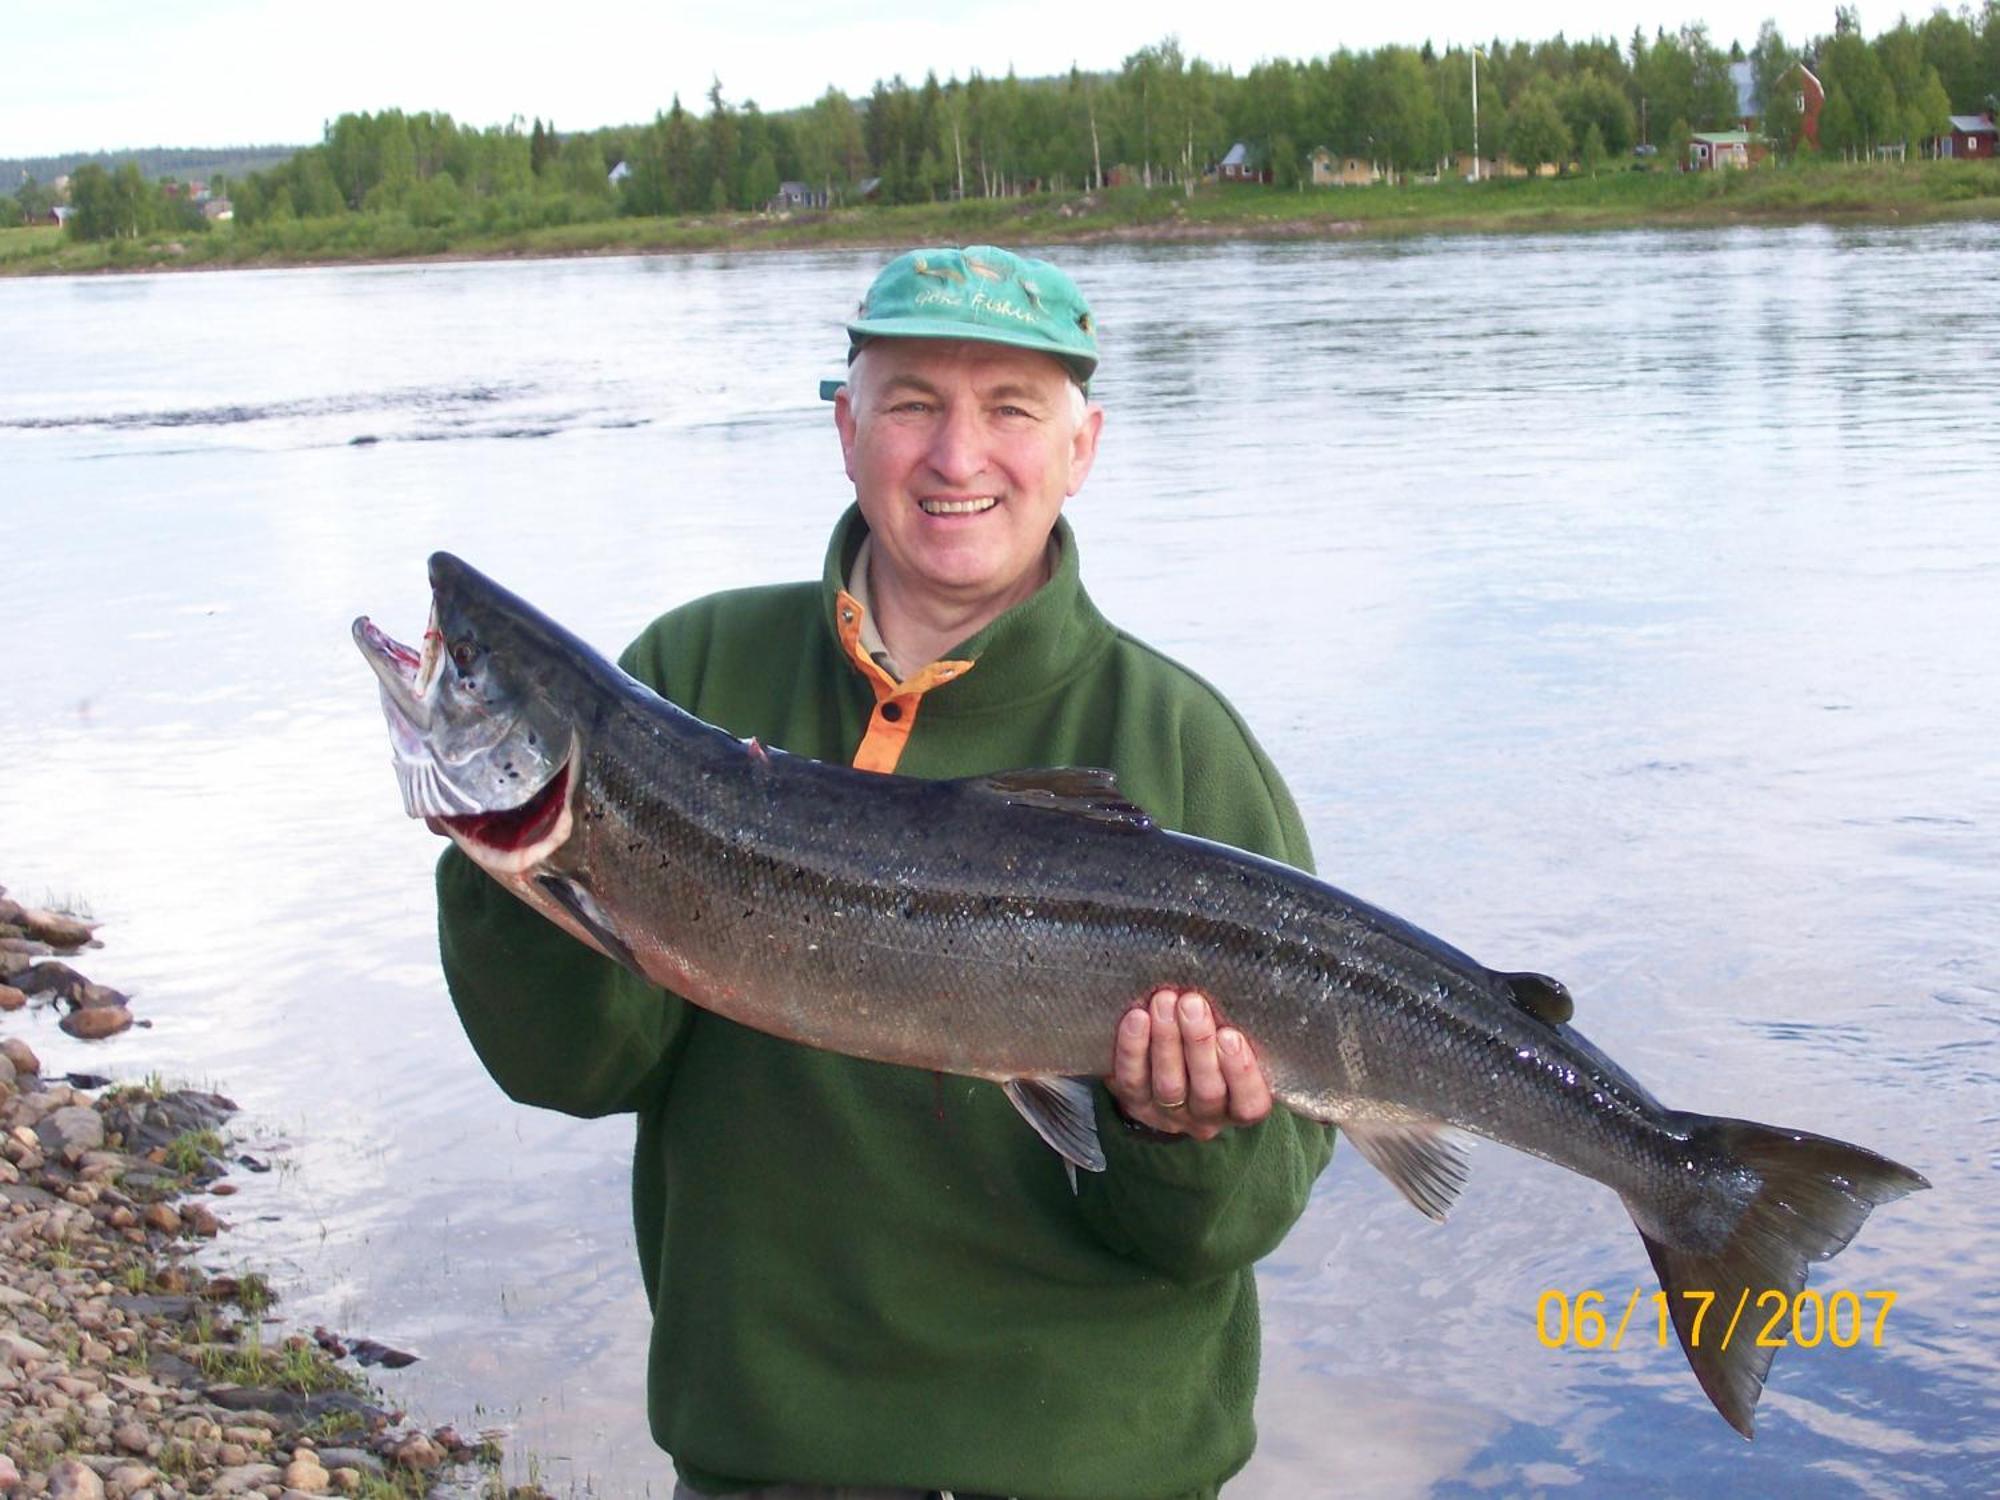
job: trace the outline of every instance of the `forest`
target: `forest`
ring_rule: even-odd
[[[1190,187],[1239,141],[1257,178],[1280,190],[1300,185],[1314,147],[1371,163],[1388,182],[1440,177],[1477,154],[1594,175],[1608,165],[1679,164],[1691,132],[1734,128],[1742,117],[1731,64],[1749,64],[1774,160],[1872,161],[1884,147],[1916,157],[1953,115],[1992,110],[2000,83],[2000,0],[1987,0],[1982,11],[1936,12],[1865,39],[1853,9],[1838,10],[1830,34],[1792,43],[1767,21],[1750,47],[1717,45],[1700,26],[1592,40],[1498,41],[1476,49],[1396,46],[1263,62],[1240,75],[1187,55],[1172,36],[1135,50],[1117,70],[1026,80],[1009,75],[880,80],[858,101],[831,87],[812,105],[768,113],[716,82],[692,109],[677,97],[648,123],[563,132],[550,120],[471,127],[437,112],[348,113],[326,125],[322,141],[272,168],[206,183],[208,194],[231,198],[235,230],[363,216],[407,229],[490,235],[616,219],[762,211],[787,187],[786,206],[901,205],[1096,191],[1112,185]],[[164,229],[200,234],[209,224],[173,191],[142,193],[135,165],[83,167],[71,179],[76,238],[136,238]],[[1816,144],[1805,137],[1792,69],[1809,66],[1827,90]],[[28,219],[49,192],[29,182],[16,197]]]

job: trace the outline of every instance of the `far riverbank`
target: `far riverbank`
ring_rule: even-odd
[[[2000,216],[2000,163],[1940,162],[1857,164],[1826,163],[1740,172],[1610,171],[1594,176],[1278,191],[1258,186],[1140,189],[815,212],[606,219],[511,229],[472,219],[423,226],[400,214],[355,214],[130,241],[74,243],[53,227],[0,231],[0,274],[33,275],[445,260],[903,246],[915,243],[1026,243],[1179,242],[1716,227],[1805,221],[1907,223]]]

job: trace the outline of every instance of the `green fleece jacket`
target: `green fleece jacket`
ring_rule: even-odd
[[[1204,1144],[1131,1131],[1100,1086],[1098,1117],[1109,1169],[1071,1187],[1062,1166],[990,1083],[850,1059],[749,1031],[648,985],[528,911],[453,848],[438,866],[441,948],[451,994],[481,1060],[514,1099],[585,1116],[636,1113],[633,1199],[637,1245],[654,1316],[649,1373],[650,1427],[687,1482],[716,1494],[772,1482],[938,1487],[1031,1500],[1147,1500],[1212,1495],[1250,1456],[1260,1339],[1252,1265],[1288,1232],[1331,1152],[1331,1132],[1284,1112]],[[949,654],[977,665],[925,694],[898,773],[938,779],[1042,765],[1111,766],[1129,798],[1163,824],[1307,867],[1309,847],[1290,796],[1242,723],[1213,688],[1106,622],[1082,590],[1073,534],[1059,525],[1060,563],[1047,586]],[[837,640],[835,601],[865,527],[851,510],[835,532],[823,582],[717,594],[664,615],[625,652],[622,666],[670,699],[731,733],[832,762],[852,759],[875,699]]]

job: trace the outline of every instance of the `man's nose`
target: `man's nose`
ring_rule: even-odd
[[[982,471],[985,461],[984,445],[977,412],[962,405],[954,404],[945,410],[933,432],[928,461],[934,471],[949,484],[969,483]]]

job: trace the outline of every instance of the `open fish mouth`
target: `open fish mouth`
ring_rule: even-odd
[[[390,732],[393,761],[408,816],[439,821],[457,838],[507,861],[545,852],[567,836],[569,799],[577,745],[537,784],[510,771],[506,796],[478,795],[465,789],[440,754],[437,739],[446,730],[433,694],[445,655],[435,604],[421,651],[395,639],[364,616],[353,621],[352,636],[378,677],[382,705]],[[504,738],[506,725],[489,722],[487,738]]]
[[[429,729],[430,717],[427,695],[442,655],[442,638],[437,628],[435,603],[421,652],[393,638],[365,616],[355,619],[352,629],[354,639],[379,679],[384,705],[394,728],[398,720],[419,733]]]

